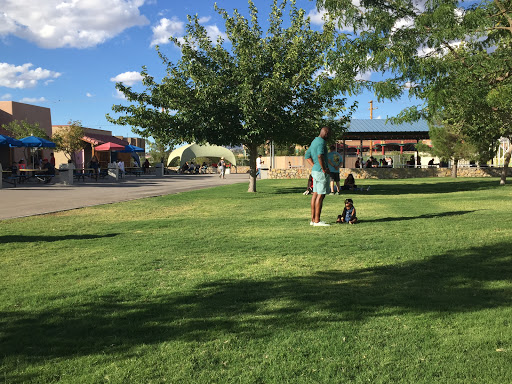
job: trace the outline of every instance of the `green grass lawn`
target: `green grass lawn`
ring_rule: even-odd
[[[259,180],[257,194],[247,194],[247,184],[230,186],[0,222],[0,382],[13,383],[401,383],[512,383],[512,189],[498,186],[498,179],[416,179],[364,181],[372,190],[326,197],[322,219],[334,223],[347,195],[353,198],[361,223],[311,228],[309,196],[303,196],[306,180]]]

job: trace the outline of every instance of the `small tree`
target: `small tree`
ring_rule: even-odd
[[[452,160],[452,171],[451,176],[455,178],[457,177],[457,170],[459,161],[463,159],[472,159],[475,157],[477,150],[475,146],[471,144],[467,137],[462,134],[456,127],[447,125],[448,126],[430,126],[429,133],[432,144],[431,148],[423,144],[418,145],[417,149],[421,151],[428,152],[444,161]]]
[[[84,130],[80,121],[69,121],[67,127],[63,127],[53,135],[52,139],[56,144],[56,150],[64,152],[65,156],[69,159],[75,163],[75,152],[82,150],[86,145],[83,140],[84,134]]]
[[[19,139],[29,136],[35,136],[40,137],[45,139],[49,139],[49,138],[45,131],[39,127],[39,123],[30,123],[25,120],[15,120],[6,124],[2,125],[2,128],[12,133],[14,138]],[[25,155],[27,159],[30,157],[30,148],[26,147],[25,150]]]
[[[165,163],[172,149],[169,145],[164,144],[161,140],[156,139],[154,142],[150,141],[147,142],[149,150],[145,156],[150,158],[152,163],[158,163],[160,162]]]

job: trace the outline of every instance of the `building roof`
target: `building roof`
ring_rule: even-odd
[[[101,144],[103,144],[109,142],[125,146],[130,144],[126,141],[118,138],[114,136],[109,135],[105,135],[94,133],[86,133],[83,138],[83,140],[95,146]]]
[[[389,140],[410,139],[429,139],[429,130],[427,122],[424,120],[412,123],[393,124],[383,119],[352,119],[347,130],[342,136],[342,139],[348,140],[371,139]]]

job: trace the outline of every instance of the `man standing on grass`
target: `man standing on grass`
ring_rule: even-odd
[[[330,129],[324,126],[321,130],[320,135],[313,140],[309,148],[306,152],[305,157],[306,161],[312,166],[313,188],[313,193],[311,201],[311,220],[310,225],[317,226],[328,226],[330,225],[320,220],[323,201],[325,196],[329,190],[329,184],[330,180],[329,175],[329,171],[326,160],[327,152],[326,141],[328,140],[330,133]]]

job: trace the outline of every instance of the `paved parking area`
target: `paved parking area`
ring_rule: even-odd
[[[155,176],[128,177],[119,182],[109,182],[108,180],[80,182],[76,182],[71,186],[60,184],[42,184],[32,183],[20,184],[15,188],[9,185],[4,184],[4,188],[0,189],[0,220],[43,214],[91,206],[118,202],[177,193],[187,191],[212,187],[229,184],[248,182],[248,174],[230,174],[223,180],[214,174],[200,175],[182,175],[172,174],[158,180]]]

